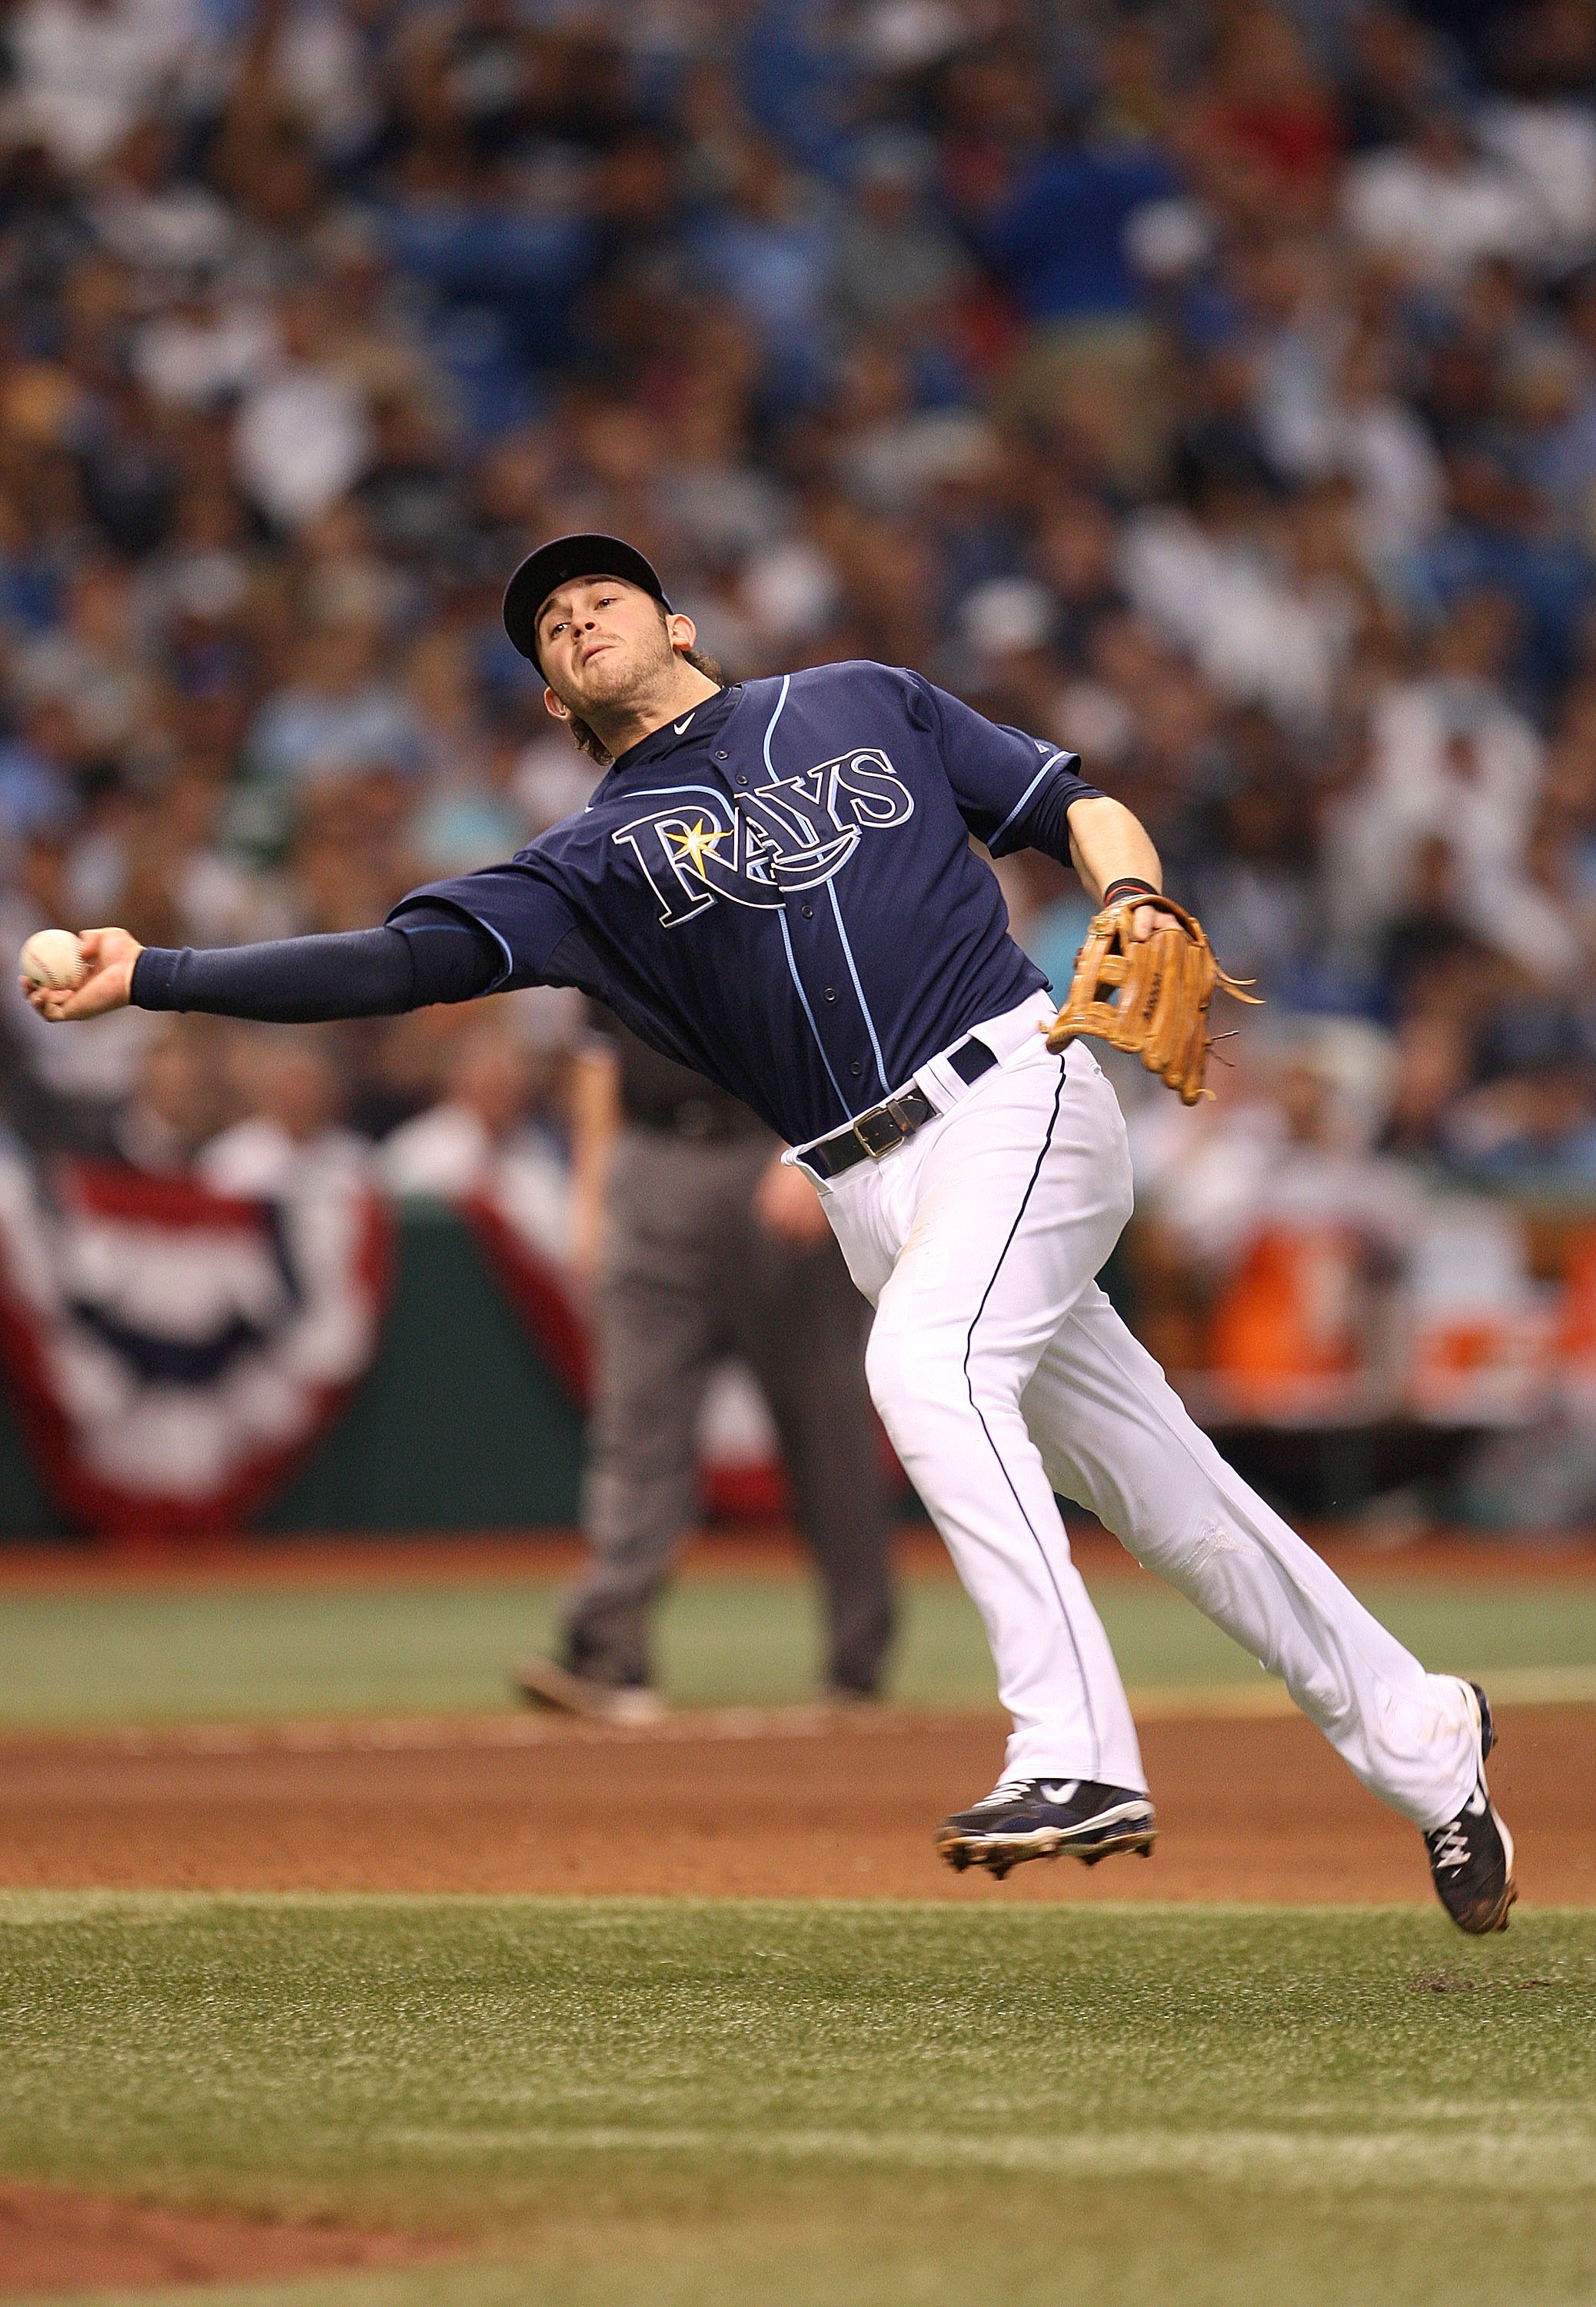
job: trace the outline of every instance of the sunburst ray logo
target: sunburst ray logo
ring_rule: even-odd
[[[689,829],[669,828],[669,837],[675,845],[678,857],[692,870],[703,874],[704,856],[713,853],[718,843],[725,837],[724,829],[710,830],[700,818]]]

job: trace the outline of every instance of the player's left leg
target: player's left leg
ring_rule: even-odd
[[[1363,1783],[1426,1830],[1449,1817],[1472,1786],[1472,1740],[1455,1679],[1428,1675],[1418,1660],[1369,1613],[1324,1562],[1226,1463],[1095,1283],[1082,1297],[1041,1359],[1025,1396],[1025,1412],[1055,1488],[1093,1511],[1141,1563],[1175,1586],[1284,1683]]]
[[[1175,1586],[1274,1674],[1364,1784],[1422,1830],[1441,1900],[1465,1929],[1501,1927],[1513,1898],[1511,1840],[1489,1806],[1482,1773],[1491,1726],[1478,1687],[1452,1676],[1430,1674],[1355,1598],[1319,1556],[1233,1470],[1191,1417],[1158,1368],[1095,1284],[1083,1293],[1040,1360],[1025,1396],[1024,1410],[1055,1489],[1089,1507],[1144,1565]]]

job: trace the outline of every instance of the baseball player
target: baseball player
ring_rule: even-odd
[[[1279,1677],[1361,1781],[1421,1830],[1441,1903],[1466,1932],[1503,1927],[1515,1896],[1512,1843],[1485,1787],[1491,1715],[1477,1685],[1426,1671],[1224,1462],[1094,1281],[1131,1211],[1131,1174],[1118,1102],[1081,1039],[1054,1055],[1044,1038],[1056,1014],[1040,973],[1010,938],[998,886],[969,836],[997,856],[1028,845],[1065,861],[1139,941],[1165,935],[1158,856],[1136,818],[1080,778],[1076,755],[987,721],[913,672],[859,662],[724,686],[690,657],[696,634],[643,554],[619,538],[583,535],[545,544],[516,570],[504,603],[510,639],[542,673],[548,710],[611,765],[587,805],[506,864],[414,891],[380,929],[215,952],[143,949],[121,929],[84,933],[85,975],[72,988],[30,991],[47,1017],[89,1017],[124,1003],[293,1021],[384,1013],[541,982],[582,987],[651,1044],[738,1096],[782,1136],[819,1193],[857,1285],[875,1306],[866,1369],[876,1408],[983,1617],[1012,1728],[998,1786],[937,1831],[944,1857],[1003,1874],[1023,1858],[1149,1850],[1156,1823],[1129,1706],[1105,1633],[1071,1557],[1054,1493],[1077,1500]]]

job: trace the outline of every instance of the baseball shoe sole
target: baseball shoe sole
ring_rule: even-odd
[[[1506,1929],[1517,1894],[1514,1874],[1514,1844],[1508,1830],[1490,1803],[1483,1765],[1496,1741],[1491,1711],[1483,1688],[1476,1683],[1460,1679],[1471,1713],[1476,1748],[1476,1785],[1469,1799],[1450,1822],[1423,1835],[1437,1894],[1452,1920],[1466,1934],[1482,1935]]]
[[[645,1686],[610,1685],[577,1674],[551,1659],[533,1656],[516,1668],[513,1686],[525,1702],[576,1717],[629,1727],[647,1727],[663,1720],[668,1711],[656,1692]]]
[[[992,1794],[967,1812],[946,1818],[935,1833],[940,1855],[957,1871],[981,1865],[1000,1881],[1013,1865],[1032,1859],[1071,1856],[1088,1866],[1122,1851],[1150,1857],[1156,1832],[1155,1809],[1146,1795],[1088,1781],[1003,1780]]]

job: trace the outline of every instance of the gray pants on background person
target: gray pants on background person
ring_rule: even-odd
[[[598,1390],[591,1436],[584,1521],[593,1557],[564,1613],[568,1667],[587,1680],[625,1687],[648,1685],[650,1611],[696,1514],[695,1428],[712,1371],[730,1354],[746,1359],[760,1382],[778,1428],[802,1528],[823,1580],[827,1617],[829,1686],[838,1694],[873,1694],[893,1626],[887,1488],[862,1368],[870,1309],[854,1288],[833,1240],[801,1247],[770,1232],[754,1212],[754,1195],[775,1148],[767,1134],[699,1143],[661,1130],[626,1126],[615,1142],[597,1316]]]

